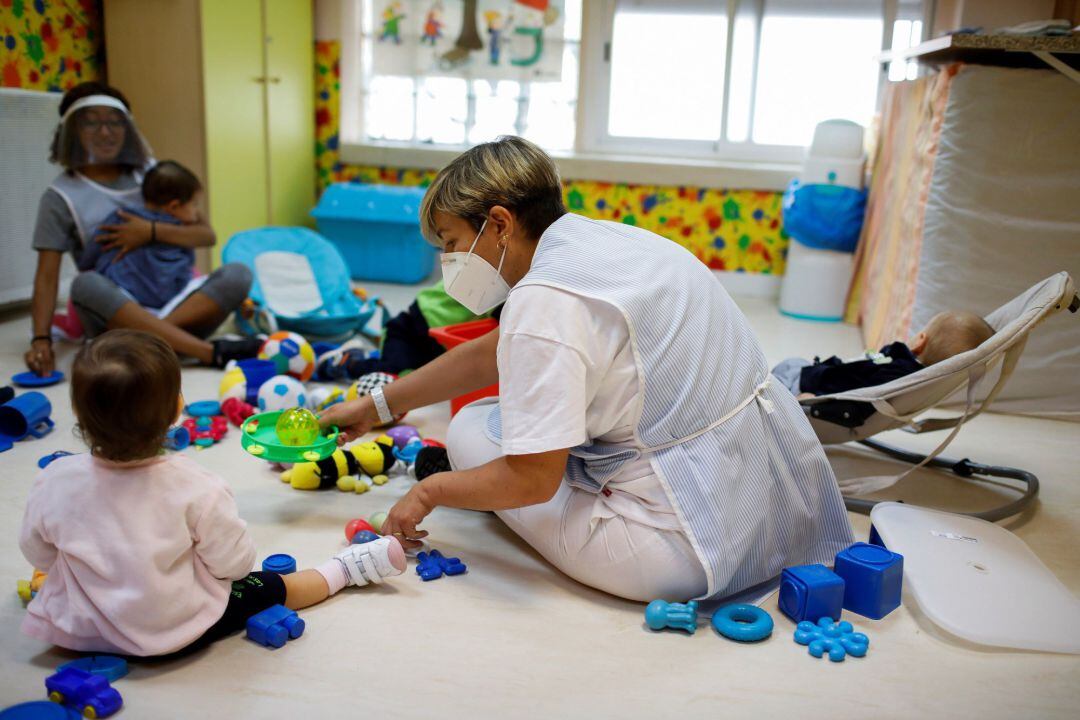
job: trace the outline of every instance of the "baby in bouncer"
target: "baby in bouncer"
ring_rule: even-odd
[[[783,361],[772,370],[772,374],[799,399],[842,392],[884,384],[979,346],[994,334],[994,329],[981,317],[968,311],[944,311],[933,316],[925,328],[912,339],[910,345],[897,341],[883,347],[876,353],[868,352],[864,356],[848,361],[833,356],[823,361],[817,358],[813,362],[800,358],[791,358]]]

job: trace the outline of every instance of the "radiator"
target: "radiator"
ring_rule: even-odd
[[[5,305],[30,300],[37,257],[31,246],[34,225],[41,196],[58,172],[58,168],[47,161],[49,145],[57,122],[61,94],[2,88],[0,92],[0,304]],[[73,263],[68,255],[62,266],[61,292],[65,295],[70,278],[76,273]]]

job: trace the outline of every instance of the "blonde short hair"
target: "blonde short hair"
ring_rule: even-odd
[[[493,206],[502,206],[513,212],[527,237],[536,241],[552,223],[567,212],[563,199],[561,183],[557,168],[551,158],[535,144],[517,136],[503,136],[494,141],[478,145],[461,154],[440,171],[427,190],[420,208],[420,222],[423,235],[432,245],[443,245],[436,234],[435,215],[441,212],[467,220],[477,232]]]
[[[927,337],[925,346],[919,358],[922,363],[928,366],[979,346],[994,334],[993,328],[981,317],[973,313],[964,311],[948,311],[937,314],[931,319],[924,331]]]

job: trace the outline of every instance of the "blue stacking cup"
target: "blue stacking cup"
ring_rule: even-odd
[[[50,418],[51,412],[51,404],[46,396],[40,392],[32,391],[20,395],[0,406],[0,434],[16,441],[31,435],[36,438],[41,438],[53,429],[54,423]]]

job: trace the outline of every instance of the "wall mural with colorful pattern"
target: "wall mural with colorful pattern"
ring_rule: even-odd
[[[62,92],[81,82],[104,77],[104,46],[102,40],[102,14],[99,0],[0,0],[0,86],[31,90]]]
[[[565,199],[569,210],[597,219],[619,221],[648,229],[684,245],[713,269],[749,273],[782,274],[789,240],[781,224],[781,194],[777,192],[622,184],[571,180],[564,183]],[[319,190],[334,182],[353,182],[416,185],[426,185],[435,177],[435,171],[343,164],[339,156],[340,42],[334,40],[316,41],[316,156]]]

